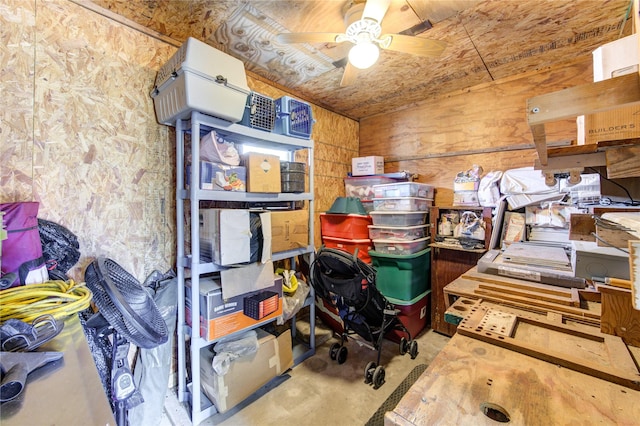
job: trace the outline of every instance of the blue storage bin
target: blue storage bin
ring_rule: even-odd
[[[310,104],[292,98],[287,96],[283,96],[275,101],[276,119],[274,132],[280,134],[306,139],[310,139],[313,125],[315,122],[312,115],[312,110]]]

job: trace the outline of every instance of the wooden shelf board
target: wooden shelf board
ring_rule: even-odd
[[[527,104],[527,119],[532,132],[540,165],[547,166],[549,157],[547,147],[545,125],[547,123],[589,114],[640,104],[640,76],[637,72],[618,77],[593,83],[577,86],[554,92],[541,95],[528,99]]]

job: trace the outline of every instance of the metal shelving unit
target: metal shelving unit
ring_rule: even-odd
[[[201,337],[196,326],[195,333],[187,323],[185,311],[185,280],[188,274],[191,280],[192,294],[199,295],[199,279],[204,274],[218,271],[223,268],[213,263],[200,263],[199,221],[198,214],[201,201],[217,200],[222,201],[255,202],[286,202],[307,201],[309,212],[309,246],[289,251],[275,253],[272,257],[273,261],[291,258],[293,263],[297,255],[310,254],[312,258],[314,253],[313,238],[313,202],[313,140],[302,139],[270,133],[226,121],[193,111],[189,120],[177,120],[176,125],[176,159],[177,163],[176,182],[177,248],[178,310],[178,397],[180,401],[189,403],[191,410],[191,417],[194,425],[217,413],[215,407],[201,391],[199,350],[213,344],[217,341],[207,341]],[[304,149],[308,151],[309,183],[310,193],[282,193],[276,194],[199,190],[200,174],[200,167],[190,167],[190,188],[185,186],[185,135],[190,133],[192,142],[199,141],[201,136],[212,130],[218,132],[227,139],[239,145],[247,143],[252,145],[289,151],[292,157],[295,151]],[[303,349],[298,346],[294,348],[294,366],[315,353],[315,309],[313,289],[310,285],[310,293],[304,306],[310,308],[310,340],[308,346]],[[199,324],[200,301],[198,297],[191,297],[191,324]],[[199,143],[191,143],[191,158],[200,159],[200,150]],[[190,208],[190,230],[185,224],[185,206],[188,201]],[[185,232],[190,232],[190,254],[186,253]],[[255,324],[250,328],[239,331],[235,334],[264,325],[274,320],[270,320]],[[190,358],[187,362],[187,338],[190,338]],[[190,365],[192,380],[187,382],[186,370]],[[292,321],[292,337],[295,337],[295,321]]]

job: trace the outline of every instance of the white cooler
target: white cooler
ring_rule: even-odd
[[[247,83],[244,65],[241,61],[198,40],[190,37],[157,73],[154,90],[151,91],[158,123],[175,126],[177,119],[188,119],[194,110],[232,122],[237,122],[242,119],[250,90]]]

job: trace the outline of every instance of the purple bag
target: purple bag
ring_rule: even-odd
[[[13,203],[0,204],[0,211],[4,211],[3,222],[7,232],[7,239],[2,242],[1,270],[3,275],[12,273],[16,274],[15,279],[7,284],[3,281],[3,287],[11,287],[22,285],[41,283],[50,280],[42,253],[42,246],[38,229],[37,217],[39,206],[39,202],[17,202]]]

